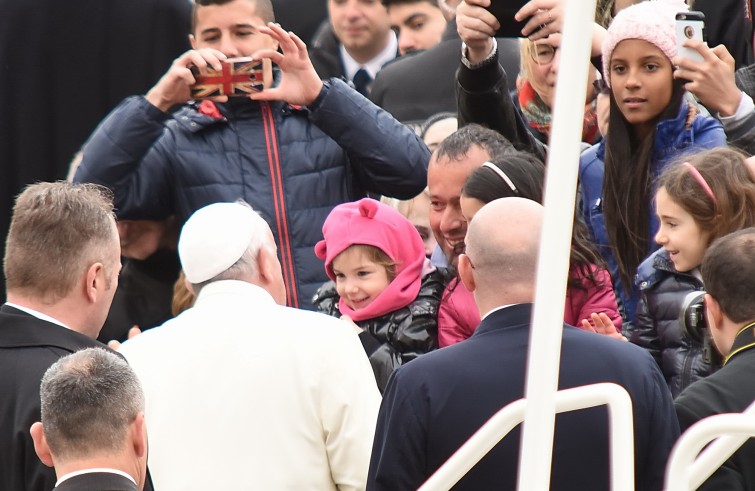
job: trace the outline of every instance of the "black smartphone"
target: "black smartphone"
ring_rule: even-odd
[[[528,19],[519,22],[514,19],[514,16],[529,0],[491,0],[491,5],[487,8],[496,18],[500,24],[499,30],[495,33],[495,37],[522,37],[521,31],[524,27]]]

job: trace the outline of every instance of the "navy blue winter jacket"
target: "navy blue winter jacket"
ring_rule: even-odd
[[[309,108],[296,108],[281,102],[266,103],[240,99],[216,106],[220,113],[213,116],[200,112],[197,104],[186,105],[171,117],[150,104],[144,97],[132,97],[125,100],[100,124],[86,145],[74,181],[103,184],[114,192],[117,216],[122,219],[162,219],[174,213],[182,224],[196,209],[215,202],[230,202],[242,198],[268,221],[278,245],[289,305],[312,309],[311,299],[316,289],[327,280],[322,263],[314,254],[314,245],[322,239],[321,230],[326,216],[338,204],[364,197],[367,191],[403,199],[413,198],[425,187],[429,150],[415,134],[341,81],[333,79],[327,82],[318,99]]]
[[[618,265],[608,238],[603,215],[603,191],[605,139],[582,153],[580,160],[579,176],[580,186],[580,214],[589,230],[594,243],[605,260],[612,278],[616,296],[623,308],[626,322],[630,323],[634,320],[639,293],[635,285],[630,285],[629,293],[625,292],[618,273]],[[712,117],[698,114],[687,128],[686,122],[689,111],[689,104],[683,99],[679,112],[676,117],[658,123],[654,143],[651,174],[654,180],[659,176],[663,169],[684,151],[698,151],[726,145],[726,137],[720,123]],[[657,248],[653,240],[659,224],[652,205],[649,218],[651,238],[649,237],[650,248],[648,254]]]
[[[715,368],[703,358],[703,345],[683,335],[679,318],[685,298],[690,292],[703,290],[703,282],[690,273],[677,272],[666,250],[659,249],[640,264],[636,279],[636,284],[641,294],[634,324],[626,331],[630,341],[648,350],[658,363],[663,373],[674,399],[690,384],[709,375]]]

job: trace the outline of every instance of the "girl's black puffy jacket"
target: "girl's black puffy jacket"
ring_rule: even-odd
[[[355,322],[364,330],[359,336],[373,369],[378,387],[382,394],[392,372],[401,365],[421,355],[437,348],[437,314],[443,292],[450,277],[446,269],[437,269],[423,277],[419,293],[416,299],[407,306],[377,318]],[[340,297],[336,291],[335,283],[331,281],[326,283],[318,290],[313,299],[313,303],[318,311],[337,317],[341,316],[338,306]]]
[[[628,328],[627,334],[631,342],[647,349],[657,361],[665,377],[673,397],[677,397],[681,391],[693,382],[709,375],[715,369],[703,359],[703,346],[683,335],[679,318],[685,297],[691,292],[703,290],[703,282],[690,273],[681,273],[676,271],[666,251],[660,248],[639,265],[636,281],[641,293],[634,324]]]

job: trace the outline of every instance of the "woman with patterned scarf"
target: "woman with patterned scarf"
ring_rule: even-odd
[[[551,121],[551,109],[555,95],[555,85],[557,76],[558,62],[557,48],[545,42],[534,42],[522,37],[520,41],[520,72],[517,82],[517,89],[516,94],[512,94],[512,98],[519,106],[529,126],[531,133],[543,143],[547,143],[549,137]],[[582,137],[582,141],[589,144],[593,144],[600,139],[596,113],[596,93],[592,86],[593,82],[599,77],[598,71],[591,67],[586,90]]]

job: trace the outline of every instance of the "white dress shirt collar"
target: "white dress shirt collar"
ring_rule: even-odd
[[[396,57],[397,49],[397,40],[394,30],[389,31],[389,41],[386,47],[375,57],[364,64],[360,64],[349,55],[344,46],[339,43],[339,48],[344,67],[345,75],[348,80],[353,80],[354,76],[359,69],[363,67],[374,80],[379,70],[388,62],[392,60]]]
[[[56,324],[63,327],[67,329],[71,329],[70,327],[54,318],[30,308],[21,306],[10,302],[6,302],[5,304],[13,308],[20,310],[41,320]]]

